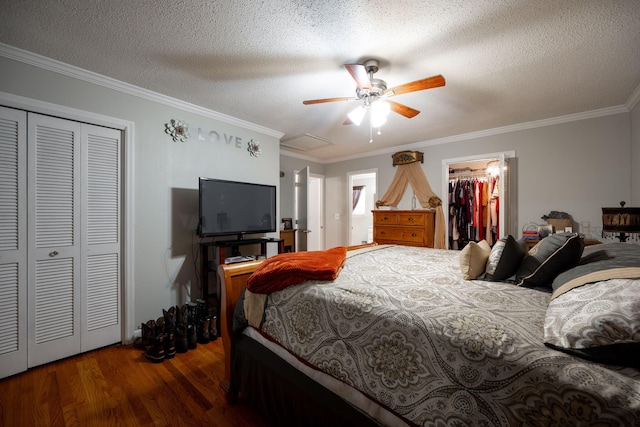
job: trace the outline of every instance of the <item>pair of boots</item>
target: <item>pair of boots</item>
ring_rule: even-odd
[[[217,340],[218,336],[217,329],[217,318],[214,314],[213,316],[207,316],[204,318],[199,320],[197,332],[198,336],[198,342],[204,344]]]
[[[149,360],[155,363],[159,363],[165,360],[175,357],[176,350],[175,327],[171,319],[166,316],[170,315],[163,310],[164,316],[156,320],[150,320],[141,325],[142,331],[142,336],[134,341],[134,346],[145,351],[145,357]]]

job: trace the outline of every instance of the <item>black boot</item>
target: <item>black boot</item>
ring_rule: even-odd
[[[176,352],[181,353],[185,353],[189,350],[187,332],[187,328],[185,324],[178,324],[176,328],[176,342],[175,344]]]
[[[175,312],[176,316],[176,326],[182,324],[186,329],[186,325],[188,322],[188,308],[187,304],[184,304],[180,306],[176,306]]]
[[[193,349],[197,348],[197,344],[198,340],[196,329],[194,325],[190,323],[188,324],[187,325],[187,335],[188,349]]]
[[[141,337],[136,338],[134,341],[134,347],[138,348],[142,350],[146,350],[152,343],[155,335],[155,320],[150,320],[141,325]]]
[[[193,302],[189,302],[188,304],[187,302],[187,312],[188,310],[187,321],[188,323],[194,325],[194,328],[198,323],[198,306],[197,304]]]
[[[145,352],[145,357],[149,360],[154,363],[158,363],[163,362],[165,358],[164,343],[164,335],[159,335],[154,338],[153,343],[149,346]]]

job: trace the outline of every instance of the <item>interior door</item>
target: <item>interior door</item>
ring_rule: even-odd
[[[86,124],[82,124],[82,169],[82,193],[83,213],[82,218],[81,299],[81,352],[87,351],[121,341],[121,205],[120,201],[121,187],[121,131]]]
[[[297,251],[308,251],[308,233],[312,232],[308,228],[308,203],[310,172],[308,167],[306,167],[297,173],[295,188],[296,190],[296,218],[297,238],[296,247]]]
[[[80,280],[80,205],[81,195],[79,185],[81,159],[80,154],[80,123],[30,113],[28,117],[28,176],[31,182],[28,189],[28,227],[30,231],[28,238],[28,316],[29,320],[28,355],[29,367],[77,354],[80,348],[80,299],[77,292]]]
[[[33,183],[28,189],[28,302],[29,335],[28,340],[28,365],[31,367],[121,341],[121,133],[116,130],[30,113],[28,117],[28,175]]]
[[[27,114],[22,111],[0,107],[0,280],[0,317],[2,321],[0,325],[0,379],[27,370],[27,280],[26,185],[26,170]]]

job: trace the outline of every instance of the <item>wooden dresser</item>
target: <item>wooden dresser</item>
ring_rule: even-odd
[[[374,236],[374,242],[381,244],[396,244],[412,246],[434,247],[434,238],[435,210],[373,210]]]

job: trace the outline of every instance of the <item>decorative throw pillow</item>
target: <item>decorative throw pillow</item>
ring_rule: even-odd
[[[500,281],[508,279],[515,274],[520,263],[527,253],[526,243],[522,240],[516,240],[513,236],[509,235],[496,242],[491,251],[485,267],[485,275],[484,280],[493,281]]]
[[[479,243],[471,242],[463,248],[460,254],[460,265],[461,271],[465,280],[471,280],[475,279],[484,273],[486,264],[487,261],[491,252],[491,248],[486,240],[483,240]]]
[[[588,284],[574,289],[551,300],[546,313],[545,326],[545,344],[549,347],[597,362],[640,368],[640,279],[612,279]]]
[[[553,234],[543,239],[536,245],[530,249],[528,255],[519,266],[516,275],[516,284],[520,286],[533,287],[550,287],[555,277],[564,271],[576,265],[580,259],[584,249],[584,242],[577,234],[567,233]]]

